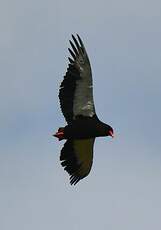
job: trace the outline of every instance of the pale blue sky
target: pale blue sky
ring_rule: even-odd
[[[79,1],[51,0],[43,1],[8,0],[1,2],[0,10],[0,54],[0,106],[1,110],[0,117],[0,215],[0,230],[45,230],[61,229],[78,230],[86,229],[99,230],[143,230],[161,230],[161,126],[160,122],[161,114],[160,98],[161,97],[161,2],[156,0],[152,1],[139,0],[133,1],[121,0],[107,1],[103,0],[97,1],[87,0]],[[72,33],[79,33],[84,42],[90,57],[93,73],[95,105],[99,118],[113,126],[117,136],[113,141],[109,138],[98,138],[95,144],[94,164],[90,175],[74,187],[70,186],[68,176],[61,166],[59,160],[59,154],[63,145],[51,136],[58,127],[66,124],[60,111],[58,99],[58,91],[59,85],[66,71],[69,41]]]

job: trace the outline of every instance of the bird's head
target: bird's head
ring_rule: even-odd
[[[114,132],[112,127],[108,126],[107,136],[112,136],[110,137],[114,138]]]
[[[99,129],[100,135],[98,136],[112,136],[110,137],[114,138],[114,132],[113,128],[109,125],[102,122],[99,122],[100,126],[99,124]]]

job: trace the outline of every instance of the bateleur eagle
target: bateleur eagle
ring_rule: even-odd
[[[72,35],[73,41],[69,41],[71,46],[72,47],[68,49],[71,55],[68,59],[69,59],[69,63],[66,74],[60,86],[59,95],[60,104],[62,112],[66,120],[67,125],[58,129],[58,130],[54,136],[61,140],[66,139],[64,146],[61,151],[60,158],[61,164],[70,176],[70,183],[74,185],[89,174],[92,165],[93,159],[93,150],[94,142],[96,137],[105,136],[109,136],[113,137],[114,133],[112,127],[104,123],[99,120],[96,114],[95,109],[93,98],[93,92],[92,75],[90,63],[85,47],[79,35],[77,33],[77,38]]]

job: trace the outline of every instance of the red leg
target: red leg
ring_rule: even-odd
[[[59,140],[59,141],[64,139],[64,130],[61,128],[58,129],[58,130],[53,136],[57,137]]]

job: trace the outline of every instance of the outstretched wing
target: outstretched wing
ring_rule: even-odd
[[[70,41],[71,47],[73,49],[68,49],[72,57],[71,59],[69,56],[69,61],[70,63],[67,70],[66,74],[60,86],[59,95],[60,103],[63,114],[67,122],[70,123],[78,116],[80,115],[84,116],[93,117],[94,114],[95,116],[95,111],[93,98],[93,94],[92,75],[91,68],[88,56],[83,43],[78,34],[77,36],[77,40],[72,34],[73,41],[75,42]]]
[[[69,173],[70,177],[70,183],[75,185],[77,183],[82,179],[88,175],[91,169],[93,160],[93,152],[94,138],[90,138],[92,139],[74,140],[67,140],[63,147],[61,151],[60,160],[62,161],[61,164],[68,173]]]

